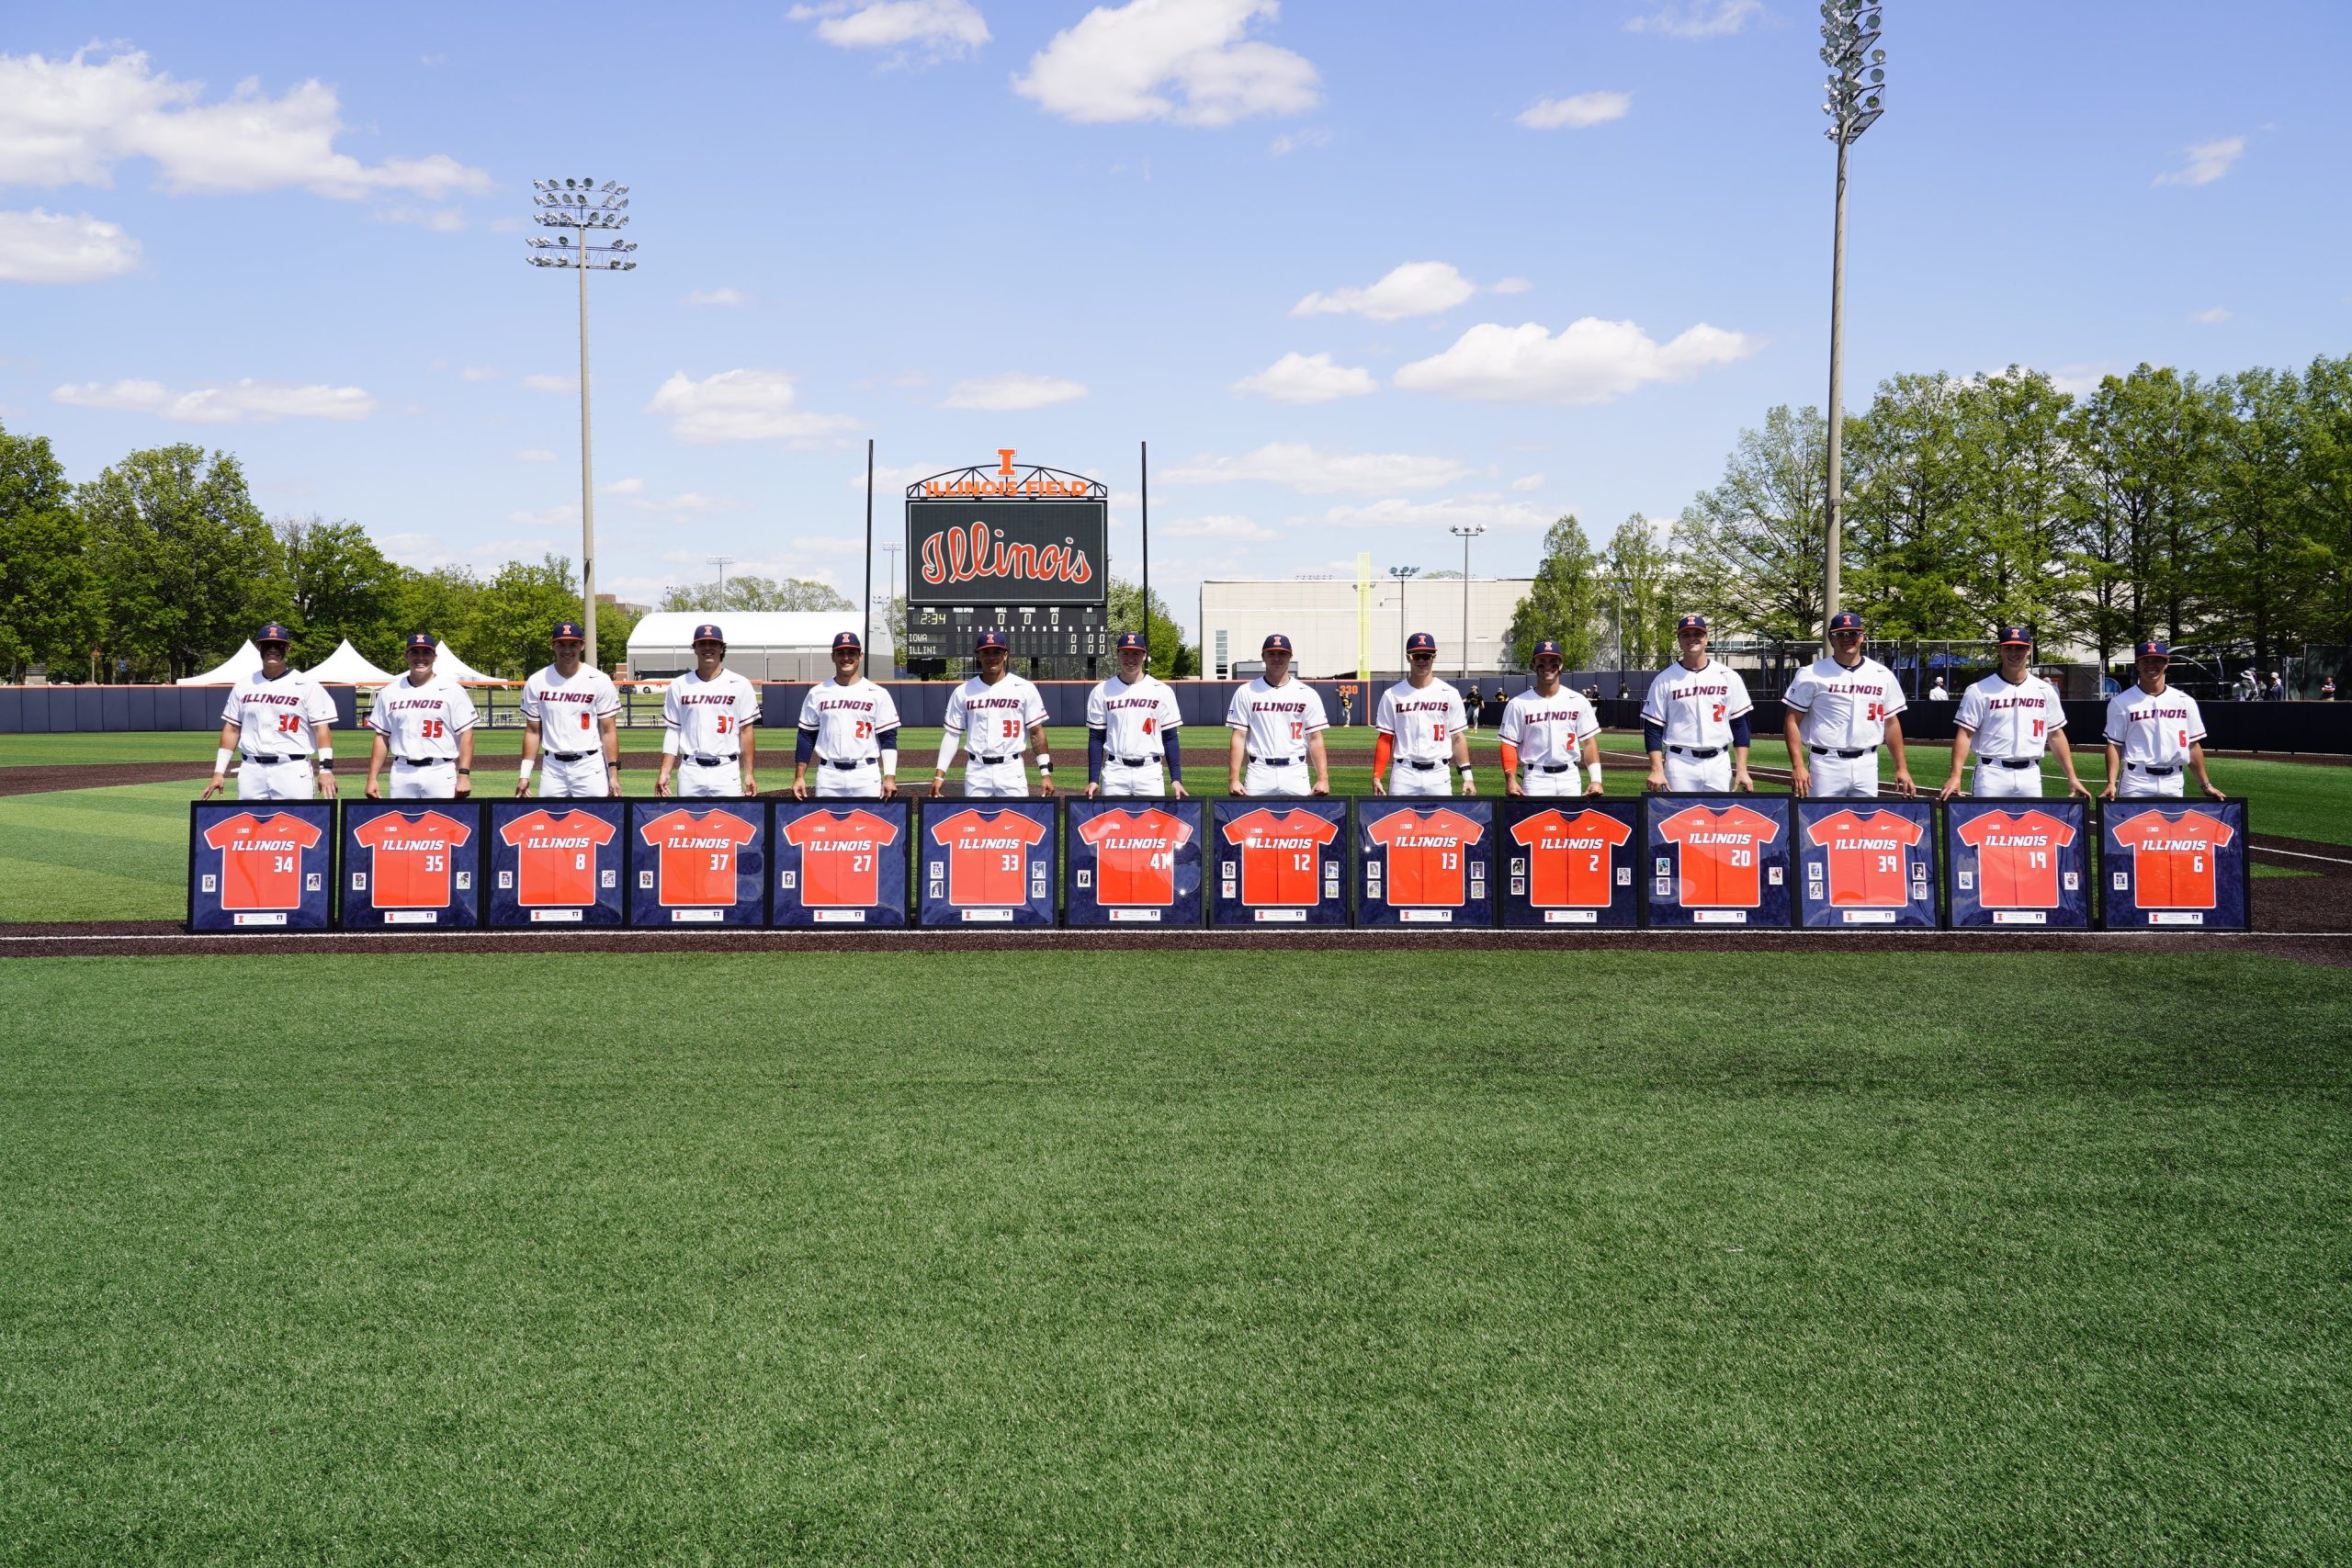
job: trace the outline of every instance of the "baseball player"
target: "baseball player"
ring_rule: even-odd
[[[1798,673],[1783,695],[1785,736],[1791,759],[1794,793],[1815,797],[1876,797],[1879,793],[1877,753],[1883,743],[1893,752],[1895,787],[1906,796],[1917,793],[1908,770],[1899,716],[1907,702],[1893,671],[1863,652],[1864,625],[1858,613],[1840,612],[1831,617],[1827,628],[1828,651]]]
[[[2105,724],[2107,782],[2102,800],[2185,796],[2184,771],[2193,771],[2203,792],[2216,801],[2226,797],[2210,780],[2201,739],[2207,733],[2197,701],[2187,693],[2168,686],[2169,645],[2151,638],[2134,645],[2139,681],[2109,699]]]
[[[1446,765],[1449,760],[1460,770],[1462,795],[1476,794],[1466,734],[1468,719],[1463,697],[1453,686],[1434,675],[1437,645],[1433,635],[1415,632],[1407,638],[1408,675],[1382,693],[1375,708],[1376,734],[1373,784],[1375,795],[1441,796],[1450,794]]]
[[[813,793],[817,797],[895,797],[899,718],[893,698],[881,685],[861,677],[862,642],[856,632],[839,633],[832,642],[833,676],[807,693],[798,719],[792,794],[797,800],[810,797],[808,772],[813,761],[819,771]]]
[[[223,790],[230,763],[243,754],[237,772],[239,800],[299,800],[336,795],[330,728],[336,715],[331,696],[322,687],[288,665],[291,634],[282,624],[271,622],[252,638],[263,662],[258,671],[245,675],[232,687],[223,710],[215,770],[199,798],[208,799]]]
[[[560,621],[551,630],[554,662],[526,680],[519,706],[524,721],[523,751],[514,795],[526,795],[532,772],[544,760],[540,798],[603,798],[619,794],[616,730],[620,701],[615,682],[604,671],[584,664],[585,635],[578,622]]]
[[[723,669],[727,644],[717,624],[697,625],[692,637],[697,667],[672,682],[664,697],[662,753],[656,782],[656,795],[670,795],[674,773],[680,796],[725,797],[757,795],[755,735],[760,717],[760,695],[744,675]]]
[[[1507,702],[1498,729],[1506,794],[1515,796],[1568,796],[1582,792],[1594,796],[1604,794],[1597,715],[1589,699],[1562,685],[1564,656],[1558,642],[1546,638],[1536,643],[1531,660],[1535,683]]]
[[[1019,798],[1029,795],[1024,753],[1034,749],[1040,778],[1038,795],[1051,797],[1054,788],[1046,727],[1047,712],[1035,684],[1008,670],[1009,642],[1003,633],[992,630],[980,633],[976,640],[976,659],[980,671],[950,694],[945,709],[943,736],[930,794],[939,798],[960,742],[969,750],[963,775],[966,798]]]
[[[1751,701],[1741,676],[1708,655],[1709,624],[1702,615],[1686,615],[1677,623],[1680,659],[1652,680],[1641,711],[1649,761],[1646,787],[1654,791],[1754,791],[1748,770]]]
[[[416,632],[406,639],[407,675],[379,691],[368,722],[373,732],[365,790],[367,799],[381,799],[379,776],[389,755],[392,763],[391,797],[444,799],[469,795],[477,711],[470,696],[458,682],[435,672],[438,643],[430,634]]]
[[[2033,641],[2024,626],[2011,626],[2000,629],[2001,665],[1998,671],[1966,688],[1955,714],[1956,735],[1949,776],[1939,793],[1947,801],[1958,794],[1972,748],[1979,748],[1972,795],[1980,797],[2041,797],[2043,782],[2040,763],[2045,748],[2056,755],[2065,773],[2071,795],[2090,795],[2078,775],[2064,729],[2066,718],[2061,699],[2049,682],[2029,671]]]
[[[1086,796],[1185,796],[1179,733],[1183,723],[1173,689],[1146,672],[1147,647],[1142,634],[1131,631],[1119,634],[1116,644],[1118,674],[1097,684],[1089,694],[1087,708],[1089,783]]]
[[[1290,675],[1294,649],[1288,637],[1275,632],[1265,638],[1261,649],[1265,673],[1235,691],[1227,713],[1229,792],[1237,795],[1269,796],[1327,795],[1329,792],[1328,755],[1322,732],[1329,726],[1320,694]]]

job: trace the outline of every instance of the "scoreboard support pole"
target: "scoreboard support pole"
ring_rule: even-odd
[[[865,514],[865,590],[864,597],[863,649],[869,655],[873,645],[872,624],[873,597],[872,591],[872,557],[874,553],[874,535],[875,440],[869,437]],[[899,655],[894,644],[893,663],[897,661]]]
[[[1147,647],[1147,673],[1148,670],[1148,646],[1152,632],[1148,544],[1148,440],[1139,443],[1141,544],[1142,632]]]

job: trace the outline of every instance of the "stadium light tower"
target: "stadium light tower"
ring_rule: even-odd
[[[600,187],[590,178],[534,179],[537,223],[560,234],[530,236],[526,260],[535,266],[573,269],[579,273],[579,301],[583,625],[586,658],[592,668],[597,661],[597,638],[586,276],[592,270],[628,271],[639,264],[629,256],[639,246],[618,236],[628,223],[628,187],[608,180]]]
[[[1824,623],[1839,609],[1844,495],[1842,491],[1842,317],[1849,148],[1883,112],[1885,51],[1874,48],[1881,36],[1882,0],[1826,0],[1821,8],[1823,45],[1819,57],[1829,69],[1823,111],[1833,122],[1825,134],[1837,144],[1827,437],[1827,522],[1824,572]]]
[[[1455,525],[1449,529],[1451,533],[1464,541],[1464,571],[1462,647],[1460,668],[1461,678],[1466,682],[1470,636],[1470,541],[1485,533],[1487,528],[1483,525]]]
[[[1421,570],[1418,566],[1392,566],[1385,570],[1397,585],[1398,594],[1400,652],[1400,669],[1408,668],[1410,661],[1403,656],[1403,644],[1411,633],[1406,618],[1406,583]]]

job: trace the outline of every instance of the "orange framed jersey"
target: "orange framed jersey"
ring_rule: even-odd
[[[1349,807],[1343,800],[1283,798],[1262,801],[1243,798],[1216,800],[1210,807],[1210,844],[1216,864],[1211,912],[1213,924],[1249,926],[1270,924],[1346,925],[1349,921],[1346,863],[1349,852]]]
[[[574,799],[554,802],[510,799],[491,803],[487,836],[492,855],[489,924],[494,927],[554,924],[619,925],[624,921],[625,799]]]
[[[2251,907],[2247,802],[2240,799],[2194,802],[2144,798],[2105,804],[2101,816],[2104,924],[2109,929],[2249,929]]]
[[[865,801],[775,801],[771,857],[775,867],[771,894],[770,923],[778,926],[858,925],[899,927],[907,924],[908,850],[911,840],[911,807],[905,798]]]
[[[1641,800],[1527,798],[1509,796],[1499,803],[1497,845],[1503,924],[1513,927],[1583,926],[1629,928],[1639,924],[1640,906],[1634,874],[1642,840]]]
[[[1445,924],[1476,927],[1492,925],[1493,802],[1467,798],[1437,804],[1379,799],[1359,803],[1356,837],[1361,876],[1358,908],[1359,925]]]
[[[1148,924],[1182,927],[1200,924],[1204,807],[1192,799],[1121,800],[1073,800],[1068,803],[1065,908],[1070,925]]]
[[[1793,904],[1788,882],[1792,842],[1790,797],[1783,795],[1660,793],[1646,801],[1647,918],[1652,926],[1711,926],[1787,927],[1791,922]]]
[[[480,925],[483,807],[469,802],[426,803],[364,800],[345,803],[342,809],[340,920],[345,929],[469,928]]]
[[[334,842],[334,803],[328,801],[235,802],[191,802],[187,926],[192,931],[328,930],[333,919],[329,880]]]
[[[1952,927],[2021,926],[2080,929],[2091,924],[2092,895],[2087,863],[2090,829],[2088,802],[2078,799],[2028,801],[1996,798],[1956,798],[1945,804],[1945,847],[1950,920]]]
[[[1932,799],[1798,799],[1795,808],[1799,925],[1811,929],[1932,928],[1938,924],[1937,880],[1933,866],[1936,840]]]
[[[1054,868],[1058,858],[1058,802],[1052,800],[1009,800],[980,803],[948,801],[926,802],[921,814],[922,924],[928,926],[993,924],[1022,926],[1052,925],[1055,919]]]
[[[633,799],[628,802],[628,920],[635,927],[665,927],[687,924],[752,926],[765,924],[769,820],[766,804],[754,800],[704,799]]]

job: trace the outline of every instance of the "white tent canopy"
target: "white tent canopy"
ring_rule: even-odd
[[[399,677],[374,666],[345,638],[329,657],[306,673],[313,680],[323,683],[379,686],[389,683]]]
[[[254,645],[249,638],[234,655],[209,671],[176,680],[175,685],[232,685],[260,668],[260,657]]]
[[[467,684],[486,683],[506,683],[475,670],[465,662],[448,644],[443,643],[438,649],[435,668],[435,673]]]

